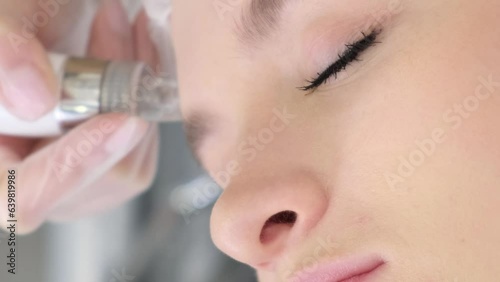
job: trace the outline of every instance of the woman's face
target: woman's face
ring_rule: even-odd
[[[230,256],[257,269],[260,281],[447,281],[451,282],[497,281],[500,273],[500,150],[500,1],[439,0],[435,1],[400,0],[273,0],[175,0],[173,10],[174,38],[178,61],[182,103],[188,136],[200,161],[225,191],[214,208],[211,225],[213,240],[219,248]]]

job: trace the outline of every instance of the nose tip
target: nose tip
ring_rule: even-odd
[[[325,188],[311,176],[300,174],[285,178],[260,178],[258,182],[242,181],[230,185],[221,196],[213,209],[211,221],[211,227],[212,239],[219,249],[235,259],[258,269],[269,270],[279,263],[281,256],[290,248],[297,245],[321,219],[328,205],[328,198]]]

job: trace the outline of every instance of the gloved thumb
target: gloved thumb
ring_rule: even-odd
[[[27,120],[36,120],[53,109],[57,103],[59,93],[57,93],[58,83],[49,60],[46,50],[37,38],[25,30],[30,25],[22,25],[5,18],[0,21],[0,105],[17,117]]]

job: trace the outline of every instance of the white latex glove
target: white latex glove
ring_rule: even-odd
[[[45,220],[65,221],[112,208],[138,195],[150,186],[156,171],[158,151],[158,131],[157,126],[138,119],[118,114],[110,114],[97,117],[79,126],[60,138],[42,139],[31,139],[0,136],[0,226],[7,227],[7,187],[8,169],[16,169],[16,214],[18,221],[18,233],[27,233],[37,229]],[[31,20],[36,13],[42,11],[37,0],[26,0],[20,1],[0,0],[0,104],[19,117],[30,120],[38,118],[51,110],[57,102],[55,98],[56,81],[47,57],[47,49],[65,26],[51,23],[36,33],[37,37],[30,39],[14,48],[8,35],[13,33],[23,36],[23,17]],[[157,54],[147,32],[147,19],[144,12],[140,12],[134,24],[130,24],[119,0],[105,0],[94,21],[88,48],[88,56],[106,59],[139,59],[156,66]],[[65,2],[68,9],[78,1],[56,0],[61,3]],[[59,15],[57,14],[49,21],[56,22]],[[70,19],[65,23],[67,27],[72,24]],[[63,6],[60,13],[64,15]]]

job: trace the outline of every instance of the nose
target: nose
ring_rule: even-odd
[[[272,270],[279,262],[280,258],[289,248],[296,247],[317,224],[323,216],[328,205],[327,190],[316,177],[306,172],[296,172],[281,176],[271,175],[265,176],[259,175],[258,180],[243,177],[228,186],[217,202],[212,212],[211,225],[212,239],[219,249],[239,261],[261,270]]]

